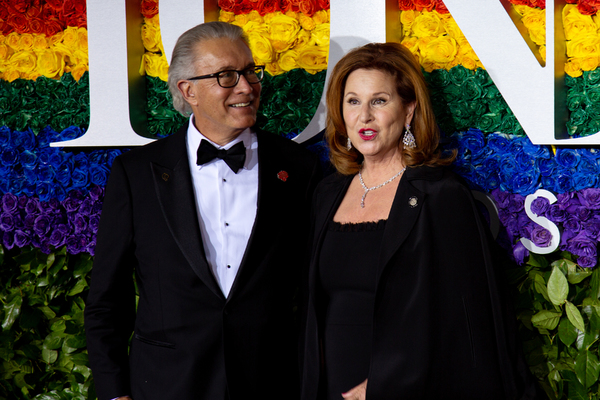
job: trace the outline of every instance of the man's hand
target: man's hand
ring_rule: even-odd
[[[366,391],[368,378],[365,381],[345,393],[342,393],[342,397],[345,399],[356,400],[366,400]]]

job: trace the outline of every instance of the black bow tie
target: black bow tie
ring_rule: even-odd
[[[244,166],[246,155],[246,149],[243,142],[238,143],[227,150],[222,149],[218,149],[209,142],[203,139],[197,151],[197,165],[202,165],[216,158],[222,159],[231,169],[235,174]]]

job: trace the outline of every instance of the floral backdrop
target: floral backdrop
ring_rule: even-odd
[[[82,323],[82,315],[106,181],[114,158],[126,149],[72,149],[51,147],[48,143],[82,136],[89,124],[88,60],[85,0],[0,0],[0,264],[0,363],[0,399],[45,399],[96,398],[88,365]],[[497,239],[517,263],[508,271],[526,357],[532,371],[550,398],[598,398],[600,367],[597,342],[600,337],[600,278],[597,249],[600,238],[600,147],[533,146],[441,0],[397,0],[398,27],[402,32],[402,43],[419,59],[429,86],[445,148],[459,150],[454,169],[476,190],[491,195],[497,207],[502,229]],[[258,126],[291,139],[306,127],[315,112],[323,90],[329,47],[329,0],[219,0],[219,20],[241,26],[247,34],[256,62],[266,67]],[[600,0],[569,0],[562,11],[566,41],[567,131],[574,138],[600,132],[600,21],[597,16]],[[166,84],[168,67],[161,40],[157,0],[140,0],[143,23],[139,30],[146,50],[138,72],[146,78],[147,96],[146,110],[149,130],[156,139],[175,132],[186,121],[173,108]],[[543,59],[545,56],[545,0],[509,0]],[[562,233],[558,251],[544,255],[529,253],[520,240],[525,237],[542,248],[551,245],[551,232],[531,220],[524,209],[525,198],[543,188],[555,194],[559,200],[552,204],[545,198],[534,199],[531,212],[556,224]],[[327,150],[321,141],[308,146],[326,161]]]

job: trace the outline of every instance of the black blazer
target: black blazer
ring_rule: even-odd
[[[320,174],[317,158],[290,140],[262,132],[258,132],[259,182],[257,215],[245,254],[229,296],[225,298],[210,270],[203,248],[186,148],[187,125],[174,135],[126,153],[115,160],[107,188],[98,236],[90,290],[85,311],[85,322],[90,363],[99,400],[131,394],[135,400],[158,399],[225,399],[227,390],[230,399],[264,398],[269,399],[294,398],[298,388],[297,339],[292,305],[306,248],[310,199]],[[140,291],[137,313],[134,283]],[[287,171],[287,180],[277,176],[280,171]],[[131,337],[131,351],[127,350]]]
[[[386,225],[380,255],[372,260],[376,265],[376,295],[373,324],[373,338],[366,399],[370,400],[395,399],[509,399],[535,398],[536,389],[519,352],[515,336],[514,322],[516,317],[507,304],[497,265],[499,254],[486,226],[482,223],[470,192],[453,173],[444,168],[416,167],[407,169],[400,181]],[[320,316],[324,308],[317,289],[317,262],[327,222],[332,219],[353,178],[336,174],[323,180],[316,190],[314,200],[315,224],[312,261],[310,267],[308,308],[302,396],[304,400],[317,399],[321,372],[320,343]]]

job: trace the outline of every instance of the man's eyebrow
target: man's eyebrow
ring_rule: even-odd
[[[234,66],[230,65],[226,66],[225,66],[218,70],[216,73],[221,73],[219,72],[235,70],[237,69]],[[243,68],[241,69],[243,70],[250,69],[248,68],[253,68],[257,65],[253,62],[251,62]]]

